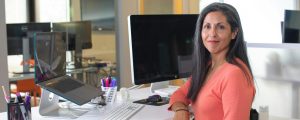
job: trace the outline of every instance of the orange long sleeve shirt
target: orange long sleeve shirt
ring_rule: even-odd
[[[255,88],[253,82],[249,83],[244,73],[240,68],[235,65],[228,63],[224,63],[220,69],[216,70],[202,88],[198,94],[196,102],[192,102],[186,97],[190,86],[191,81],[190,79],[173,94],[170,99],[170,107],[175,102],[180,101],[188,105],[190,104],[194,112],[195,118],[197,120],[249,120],[250,116],[250,111],[251,107],[255,94]]]

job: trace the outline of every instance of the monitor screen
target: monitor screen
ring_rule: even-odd
[[[31,57],[33,58],[33,33],[36,32],[50,32],[51,30],[51,24],[49,23],[19,23],[17,24],[7,24],[7,43],[8,55],[22,55],[23,53],[23,40],[24,38],[28,38],[29,40],[29,45]]]
[[[150,83],[162,81],[171,80],[187,77],[191,75],[192,62],[193,44],[193,40],[197,18],[199,16],[194,14],[190,14],[188,15],[132,15],[128,17],[129,33],[130,54],[131,62],[131,73],[133,83],[137,85],[140,84]]]
[[[91,22],[89,21],[78,21],[74,22],[67,22],[57,23],[53,23],[53,31],[56,32],[64,32],[68,35],[64,36],[65,41],[67,39],[66,43],[67,45],[67,50],[72,51],[70,50],[75,50],[76,44],[76,40],[82,41],[81,42],[81,48],[83,49],[87,49],[92,48],[91,31],[92,30],[91,26]]]
[[[48,80],[53,79],[51,78],[62,76],[66,74],[66,47],[65,43],[63,39],[63,33],[59,32],[43,32],[39,33],[35,33],[34,39],[35,43],[34,46],[35,54],[35,82],[38,83]]]
[[[298,10],[285,10],[284,22],[283,29],[283,42],[286,43],[300,43],[300,36],[299,38],[300,26],[299,22],[300,20],[300,11]]]

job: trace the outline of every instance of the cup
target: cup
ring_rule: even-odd
[[[269,120],[269,107],[267,106],[259,106],[259,119],[262,120]]]
[[[8,103],[7,106],[8,110],[7,111],[8,116],[8,120],[31,120],[32,116],[31,118],[31,106],[27,105],[23,103]]]
[[[126,102],[127,101],[131,98],[130,97],[129,90],[126,88],[121,88],[120,91],[122,101]]]

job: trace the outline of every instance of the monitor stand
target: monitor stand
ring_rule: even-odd
[[[39,107],[39,111],[40,115],[44,116],[55,117],[71,118],[73,119],[78,117],[82,115],[88,111],[79,110],[77,110],[70,108],[61,108],[58,103],[59,103],[59,96],[56,95],[44,89],[42,89],[41,98]]]
[[[162,81],[164,82],[159,82],[151,83],[151,86],[150,87],[151,93],[156,94],[157,94],[164,97],[168,97],[174,93],[179,87],[177,86],[171,86],[169,85],[169,81]]]
[[[23,44],[22,43],[23,51],[23,72],[29,72],[29,64],[30,56],[29,43],[30,45],[29,38],[28,37],[24,37],[22,38]]]

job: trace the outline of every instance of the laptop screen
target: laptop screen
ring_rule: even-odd
[[[40,32],[34,34],[34,48],[35,68],[35,83],[38,83],[53,79],[62,76],[66,74],[66,47],[65,43],[62,38],[63,38],[63,33],[59,32]]]

